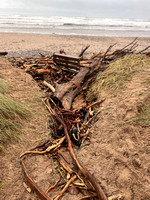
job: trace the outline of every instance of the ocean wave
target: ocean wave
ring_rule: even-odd
[[[78,17],[64,17],[50,16],[52,17],[46,16],[31,16],[11,15],[13,16],[7,15],[3,15],[1,16],[0,17],[0,27],[23,27],[40,28],[42,29],[43,27],[45,28],[70,29],[89,29],[110,30],[135,30],[135,31],[139,30],[150,31],[150,20],[146,19],[124,19],[104,18],[98,18]]]

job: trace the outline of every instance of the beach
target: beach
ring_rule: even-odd
[[[88,58],[92,53],[97,52],[105,52],[110,45],[116,44],[113,48],[113,50],[122,48],[131,42],[136,38],[134,37],[111,37],[83,36],[61,35],[36,34],[32,34],[12,33],[0,33],[0,51],[7,51],[8,53],[7,57],[18,56],[16,57],[34,56],[38,56],[40,52],[46,55],[50,55],[55,52],[59,52],[62,49],[68,54],[77,56],[85,46],[90,45],[90,46],[86,53],[85,54]],[[142,37],[138,38],[138,45],[136,49],[138,50],[142,50],[150,44],[150,37]]]
[[[150,199],[149,182],[149,173],[150,169],[149,162],[149,151],[148,147],[149,143],[149,125],[145,125],[149,123],[148,111],[150,92],[149,78],[150,76],[150,64],[149,57],[138,55],[128,55],[120,60],[117,60],[110,64],[107,73],[101,76],[105,78],[102,83],[98,78],[97,73],[92,77],[94,82],[93,91],[90,84],[87,90],[86,85],[77,97],[85,96],[88,105],[93,105],[91,113],[96,114],[88,120],[86,124],[90,123],[85,134],[89,134],[86,139],[82,141],[81,148],[73,146],[73,150],[82,163],[96,178],[99,187],[100,185],[107,197],[132,200]],[[54,125],[50,120],[50,115],[42,102],[45,99],[56,97],[50,94],[47,89],[41,91],[39,84],[43,90],[43,81],[44,76],[37,76],[33,77],[29,71],[26,73],[24,69],[24,63],[15,67],[9,61],[8,57],[25,57],[24,59],[20,58],[12,58],[9,60],[26,60],[29,65],[29,60],[35,61],[37,59],[31,58],[27,59],[26,57],[39,56],[41,53],[45,55],[50,55],[63,49],[68,54],[78,56],[83,48],[90,44],[90,46],[83,56],[90,58],[94,52],[106,52],[110,45],[115,45],[111,50],[121,49],[134,41],[135,43],[135,37],[108,37],[80,36],[37,34],[6,33],[0,33],[0,51],[8,51],[7,58],[0,57],[0,78],[12,88],[8,94],[13,99],[23,103],[29,108],[33,114],[27,121],[23,120],[21,121],[23,132],[18,141],[8,141],[8,145],[6,144],[4,152],[0,153],[1,167],[0,173],[1,189],[0,199],[15,200],[19,199],[24,200],[40,200],[41,198],[37,196],[33,189],[29,187],[20,164],[19,156],[24,152],[39,146],[47,141],[54,141],[53,134]],[[49,156],[45,155],[26,156],[24,160],[29,175],[38,186],[44,194],[47,189],[56,182],[59,174],[56,163],[49,151]],[[57,71],[45,76],[48,83],[53,83],[56,88],[63,83],[58,84],[56,77],[60,75],[64,78],[66,76],[64,72]],[[150,45],[150,37],[140,37],[137,41],[136,51],[139,51]],[[72,195],[69,188],[63,195],[62,200],[70,199],[77,200],[83,195],[79,193]],[[70,161],[66,146],[60,148],[60,150],[65,156]],[[121,84],[120,89],[107,88],[107,81],[110,80],[114,88]],[[80,118],[71,119],[72,115],[67,117],[71,123],[78,123]],[[57,193],[51,192],[47,197],[54,197]],[[94,104],[100,100],[104,100],[94,108]],[[141,119],[144,125],[138,124],[138,119]],[[96,86],[102,86],[101,92]],[[88,100],[88,94],[91,94],[92,98]],[[78,99],[78,104],[82,103],[83,100]],[[28,187],[31,191],[33,192],[27,192]],[[137,122],[131,121],[137,118]],[[54,121],[58,127],[58,121]],[[66,177],[65,171],[62,171],[64,175]],[[41,82],[37,82],[39,77]],[[82,109],[78,112],[82,114]],[[44,56],[40,56],[41,60]],[[70,113],[64,110],[63,112]]]

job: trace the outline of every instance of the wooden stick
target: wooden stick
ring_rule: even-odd
[[[98,114],[102,111],[98,111],[93,117],[89,119],[89,121],[84,125],[82,126],[87,126]]]
[[[109,46],[105,53],[104,54],[101,60],[101,63],[104,61],[105,57],[107,54],[117,43],[114,44]]]
[[[150,48],[150,46],[147,46],[147,47],[137,53],[137,54],[141,54],[142,53],[148,49]]]
[[[63,195],[68,188],[69,186],[77,177],[75,174],[66,184],[62,191],[60,193],[55,199],[55,200],[59,200]]]
[[[49,193],[51,189],[55,188],[59,181],[60,181],[61,177],[60,175],[59,177],[56,181],[54,185],[50,186],[47,190],[46,193],[47,195]]]
[[[31,187],[38,195],[42,200],[53,200],[43,192],[37,185],[33,180],[28,173],[24,163],[22,159],[21,158],[20,162],[24,173],[27,180]]]
[[[85,196],[80,198],[79,200],[90,199],[96,197],[98,195],[92,195],[90,196]]]
[[[43,81],[43,85],[47,86],[53,93],[55,92],[55,88],[50,84],[45,81]]]
[[[42,151],[26,151],[20,155],[20,158],[24,156],[24,155],[31,154],[40,154],[41,155],[49,152],[54,149],[55,149],[55,150],[59,148],[66,138],[65,136],[61,138],[58,143],[48,147],[46,150]]]
[[[92,104],[86,107],[86,111],[87,110],[92,107],[98,104],[100,104],[106,99],[104,98],[100,100],[96,102],[95,102]]]
[[[61,150],[56,151],[59,153],[68,164],[70,164],[66,157],[64,155]]]
[[[73,171],[68,165],[67,167],[67,163],[66,165],[60,157],[58,157],[58,160],[61,166],[70,174],[74,173],[73,172]]]
[[[126,46],[119,50],[122,51],[131,45],[135,43],[137,43],[137,36],[132,42],[126,45]]]
[[[81,52],[79,55],[79,57],[83,56],[84,52],[91,46],[89,45],[87,45]]]

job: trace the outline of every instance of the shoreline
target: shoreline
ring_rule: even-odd
[[[33,28],[35,29],[29,28],[9,28],[1,27],[0,33],[25,34],[32,34],[51,35],[58,35],[62,36],[66,35],[71,36],[86,36],[93,37],[91,36],[98,37],[147,37],[145,38],[150,37],[150,31],[140,30],[115,30],[95,29],[66,29],[60,28],[62,29],[54,28],[50,29],[46,28]]]
[[[0,33],[0,51],[5,51],[9,52],[7,57],[11,57],[13,56],[18,57],[23,56],[21,57],[32,56],[38,56],[40,52],[46,55],[50,55],[55,52],[59,52],[62,48],[67,54],[74,55],[78,55],[83,48],[88,45],[90,45],[89,49],[87,50],[85,54],[86,56],[90,56],[95,52],[101,52],[99,51],[105,52],[110,45],[117,43],[113,48],[113,50],[119,49],[122,48],[131,42],[136,38],[134,37],[117,37],[95,36],[91,36],[69,35],[43,34],[25,33]],[[148,46],[149,43],[150,45],[150,37],[139,37],[138,40],[138,45],[137,50],[141,50]]]

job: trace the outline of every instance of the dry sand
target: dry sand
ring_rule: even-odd
[[[83,36],[68,36],[52,35],[32,34],[28,34],[6,33],[0,33],[0,51],[8,51],[8,55],[9,57],[14,56],[36,56],[40,53],[50,54],[54,52],[59,52],[60,49],[64,49],[67,54],[76,55],[78,55],[82,48],[89,44],[90,48],[88,49],[87,54],[88,55],[94,52],[105,51],[111,45],[115,43],[117,43],[113,49],[117,49],[123,47],[135,39],[132,37],[105,37]],[[146,37],[148,38],[138,38],[138,45],[137,49],[142,49],[150,44],[150,38]]]

